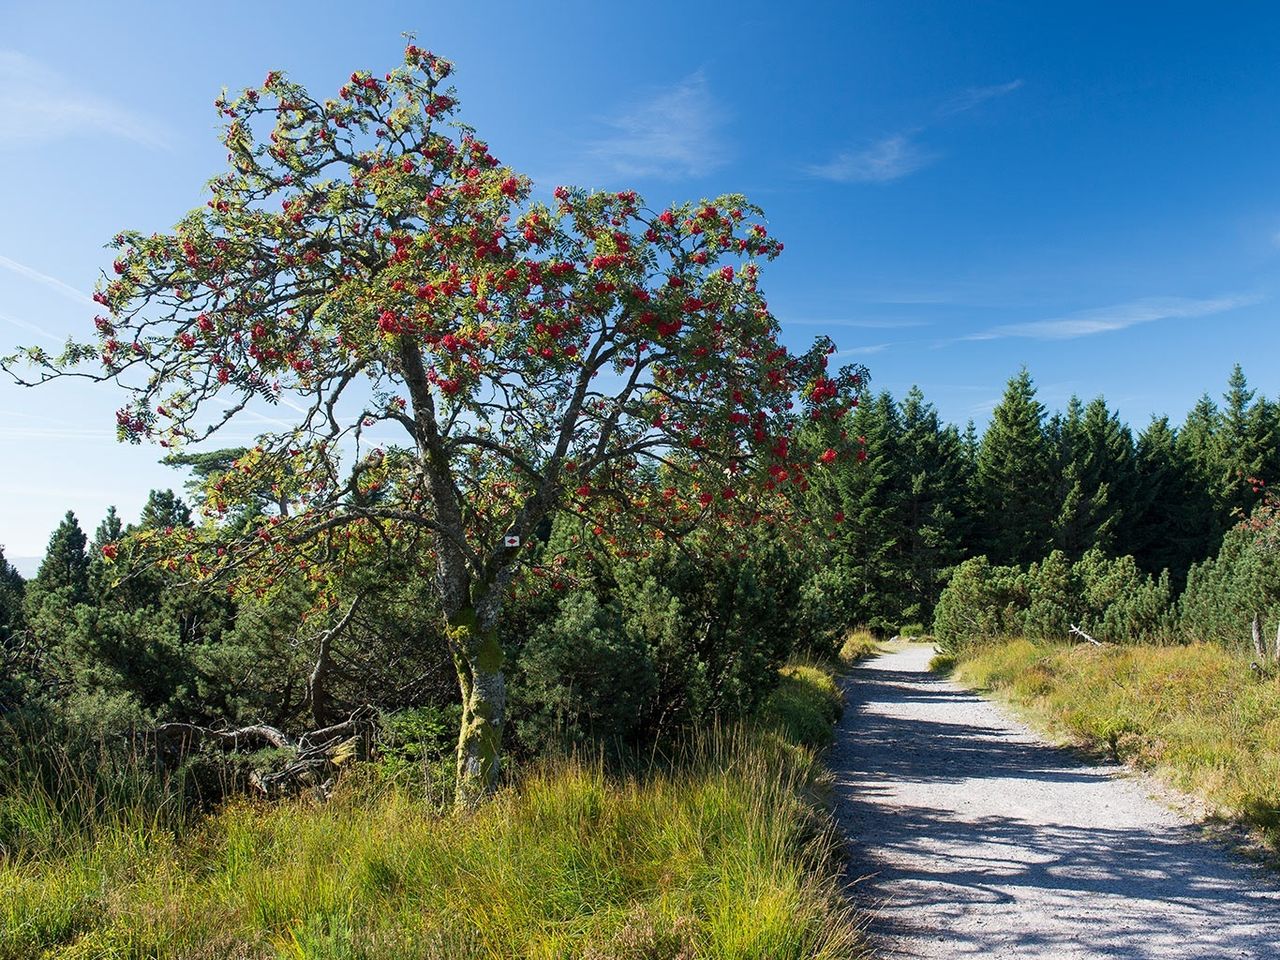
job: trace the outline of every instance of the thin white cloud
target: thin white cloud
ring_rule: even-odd
[[[824,164],[807,166],[806,171],[809,175],[841,183],[886,183],[903,178],[935,162],[941,155],[923,148],[916,140],[927,127],[919,126],[914,129],[888,135],[859,150],[846,150]],[[1024,85],[1020,78],[1007,83],[969,88],[952,97],[937,108],[936,117],[938,121],[972,110],[984,102],[1009,94]]]
[[[700,71],[672,87],[662,90],[607,121],[615,133],[587,144],[584,154],[594,173],[602,172],[612,176],[676,178],[700,176],[727,163],[727,151],[720,133],[722,110],[717,106],[704,74]]]
[[[868,319],[823,319],[801,318],[797,319],[786,317],[783,322],[789,325],[820,326],[846,328],[873,329],[899,329],[912,328],[931,325],[931,321],[915,319],[884,318]]]
[[[1023,80],[1019,78],[1007,83],[969,88],[944,103],[938,110],[939,115],[943,117],[953,116],[973,109],[985,102],[1007,95],[1023,86]]]
[[[1198,299],[1175,297],[1154,297],[1032,322],[1001,325],[960,338],[964,341],[981,341],[1014,337],[1043,340],[1066,340],[1122,330],[1138,325],[1164,320],[1200,317],[1223,313],[1260,302],[1263,298],[1258,295],[1235,295],[1213,298]]]
[[[0,257],[0,267],[28,279],[48,287],[77,302],[89,305],[93,304],[91,297],[57,278],[44,273],[1,254]]]
[[[845,183],[886,183],[902,178],[934,162],[940,155],[925,150],[912,140],[912,134],[899,133],[884,138],[861,150],[843,152],[827,163],[807,167],[807,173],[818,178]]]
[[[839,351],[833,355],[838,358],[873,355],[881,353],[896,345],[892,342],[881,343],[861,346]]]
[[[58,342],[59,338],[42,327],[29,321],[0,312],[0,321],[21,329],[34,333],[39,336],[54,342]]]
[[[161,128],[153,122],[121,105],[74,86],[65,78],[25,55],[13,50],[0,50],[0,149],[15,147],[86,135],[115,137],[150,147],[168,148],[168,141]]]

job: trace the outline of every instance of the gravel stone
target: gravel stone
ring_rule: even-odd
[[[916,644],[859,664],[846,681],[846,710],[830,760],[838,781],[837,815],[850,839],[852,894],[871,916],[869,934],[879,955],[888,958],[1063,958],[1158,958],[1162,960],[1280,960],[1280,877],[1205,838],[1190,820],[1154,798],[1143,779],[1120,766],[1090,764],[1040,738],[998,706],[927,671],[932,648]]]

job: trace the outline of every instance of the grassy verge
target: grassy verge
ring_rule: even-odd
[[[881,645],[868,630],[852,630],[847,634],[839,652],[839,660],[845,665],[852,665],[881,651]]]
[[[936,668],[951,669],[960,682],[995,691],[1023,708],[1043,726],[1156,773],[1183,790],[1200,795],[1220,815],[1260,829],[1273,849],[1280,849],[1280,681],[1258,677],[1249,670],[1248,661],[1215,645],[1099,647],[1037,644],[1022,640],[972,649],[955,660],[935,660]]]
[[[234,804],[181,830],[166,828],[143,810],[125,811],[85,832],[67,825],[60,835],[0,857],[0,958],[275,958],[349,960],[508,958],[832,958],[860,956],[855,919],[838,886],[837,842],[810,788],[840,700],[831,673],[815,665],[790,666],[755,725],[705,739],[676,766],[627,777],[610,777],[595,763],[551,762],[472,815],[441,815],[413,789],[370,776],[350,775],[328,803]],[[8,798],[11,833],[21,832],[19,799]]]

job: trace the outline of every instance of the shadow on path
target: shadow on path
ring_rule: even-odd
[[[1280,958],[1280,897],[1273,877],[1201,839],[1196,830],[1147,797],[1138,782],[1123,776],[1120,768],[1090,765],[1064,751],[1038,741],[987,701],[927,673],[928,650],[911,649],[869,662],[855,670],[847,685],[847,710],[831,761],[839,782],[838,816],[850,837],[850,866],[858,899],[873,908],[872,932],[883,952],[889,956],[978,957],[1265,958]]]

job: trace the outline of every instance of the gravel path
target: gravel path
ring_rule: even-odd
[[[1089,765],[1042,741],[995,705],[926,671],[932,650],[917,645],[865,662],[854,671],[846,686],[848,706],[831,760],[839,781],[839,816],[850,837],[856,896],[872,911],[871,934],[882,956],[889,958],[1158,958],[1164,960],[1218,960],[1222,958],[1280,958],[1280,885],[1274,876],[1200,837],[1193,825],[1150,797],[1140,781],[1118,767]]]

